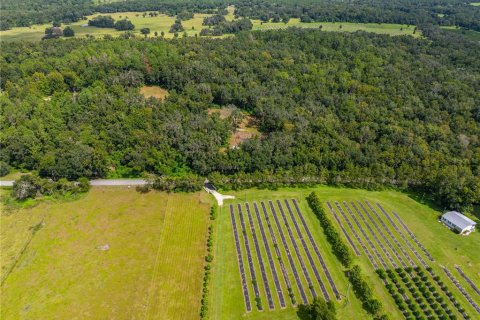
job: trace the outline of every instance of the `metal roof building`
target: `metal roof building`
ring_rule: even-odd
[[[441,220],[448,227],[457,231],[461,234],[470,233],[475,229],[476,224],[477,223],[460,213],[455,211],[451,211],[442,215]]]

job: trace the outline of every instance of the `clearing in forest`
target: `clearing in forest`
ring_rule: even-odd
[[[163,101],[168,95],[168,91],[158,86],[144,86],[140,88],[140,93],[144,95],[145,98],[148,98],[153,97]]]
[[[245,116],[241,121],[234,133],[230,136],[229,143],[230,148],[236,148],[242,143],[253,138],[257,137],[261,137],[261,133],[258,129],[257,122],[256,118],[252,116]]]

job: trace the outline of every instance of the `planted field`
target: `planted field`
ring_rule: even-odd
[[[1,319],[70,319],[74,313],[78,319],[195,319],[199,312],[210,199],[205,194],[170,194],[155,192],[144,194],[125,188],[93,188],[83,199],[67,202],[43,202],[33,208],[7,211],[2,208],[1,222],[2,280]]]
[[[270,310],[251,231],[247,226],[246,235],[249,239],[260,299],[264,309],[260,312],[255,306],[255,298],[249,271],[245,271],[248,277],[247,286],[253,306],[251,311],[246,310],[238,262],[236,258],[231,221],[222,217],[224,213],[220,212],[218,222],[217,258],[213,278],[213,289],[210,315],[211,319],[222,319],[228,316],[249,319],[298,319],[294,305],[304,302],[303,297],[310,302],[314,295],[328,298],[336,304],[339,319],[368,319],[367,315],[358,300],[348,288],[348,283],[343,273],[344,269],[333,255],[317,219],[306,203],[305,198],[310,192],[315,191],[323,203],[325,211],[353,251],[332,212],[333,211],[360,254],[354,257],[354,263],[360,266],[376,297],[382,302],[384,310],[394,319],[476,319],[479,315],[469,299],[478,305],[478,295],[470,282],[478,287],[479,279],[480,255],[475,249],[480,234],[474,233],[467,237],[458,236],[437,222],[439,213],[401,193],[389,191],[379,192],[323,187],[310,189],[282,189],[274,191],[250,190],[239,192],[228,192],[238,198],[232,202],[237,222],[239,218],[237,204],[241,205],[243,214],[247,217],[246,202],[254,219],[258,210],[274,267],[270,266],[269,254],[265,248],[260,225],[256,220],[254,225],[275,309]],[[285,309],[280,302],[273,269],[280,283],[281,291],[285,298]],[[454,281],[449,279],[442,266],[452,273]],[[245,261],[245,248],[241,239],[241,249]],[[459,266],[466,278],[454,266]],[[383,280],[377,273],[385,273]],[[229,212],[228,205],[222,212]],[[462,289],[457,289],[456,282]]]
[[[427,249],[398,214],[393,211],[391,212],[397,221],[396,223],[380,203],[375,203],[365,200],[359,201],[343,202],[344,211],[339,202],[335,202],[335,210],[329,201],[325,204],[337,221],[347,240],[352,241],[346,229],[341,227],[342,223],[335,212],[337,211],[349,227],[350,232],[364,250],[371,263],[405,319],[437,318],[444,319],[455,319],[459,318],[470,319],[480,314],[480,309],[472,297],[454,277],[446,267],[440,265],[450,282],[447,286],[429,264],[433,265],[435,261]],[[367,228],[379,247],[371,246],[372,251],[384,253],[377,255],[383,268],[379,267],[369,253],[361,238],[345,213],[345,209],[349,212],[352,218],[357,221],[356,225],[365,241],[369,242],[369,238],[364,230]],[[455,298],[449,288],[453,285],[464,300]],[[470,304],[474,311],[467,311],[463,305]],[[424,272],[418,265],[423,265],[428,272]],[[426,259],[414,248],[418,247]],[[398,274],[402,281],[397,281]],[[401,230],[397,224],[401,224]]]

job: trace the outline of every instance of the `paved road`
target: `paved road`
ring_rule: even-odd
[[[146,184],[146,181],[142,179],[98,179],[96,180],[91,180],[90,183],[93,186],[131,186],[142,185]],[[0,187],[2,186],[9,187],[13,186],[14,181],[12,180],[10,181],[0,181]]]

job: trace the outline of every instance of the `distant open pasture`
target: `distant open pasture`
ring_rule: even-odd
[[[206,238],[210,200],[204,193],[181,194],[170,194],[155,192],[143,194],[125,187],[93,188],[83,199],[67,202],[43,202],[33,208],[9,211],[2,207],[0,236],[2,253],[1,265],[1,276],[2,280],[1,319],[72,319],[72,315],[79,319],[193,319],[198,317],[200,303]],[[1,190],[3,196],[9,191]]]
[[[99,15],[110,15],[116,20],[127,18],[135,25],[134,35],[143,36],[139,31],[143,28],[149,28],[151,32],[147,37],[154,37],[156,31],[159,38],[163,31],[165,38],[173,38],[174,34],[169,33],[170,27],[174,23],[176,18],[161,14],[151,17],[147,12],[127,12],[100,14],[96,14],[89,16],[84,20],[69,24],[75,32],[75,37],[85,37],[88,35],[96,37],[102,37],[105,35],[118,36],[124,34],[124,31],[118,31],[112,28],[100,28],[87,26],[88,20]],[[341,23],[323,22],[303,23],[296,19],[291,19],[287,24],[267,22],[262,24],[261,20],[252,20],[253,26],[253,30],[260,30],[281,29],[289,27],[310,28],[319,28],[321,25],[323,31],[336,31],[353,32],[361,30],[368,32],[383,34],[388,34],[393,36],[402,35],[409,35],[417,37],[421,35],[418,31],[414,34],[415,26],[411,25],[366,23]],[[34,25],[30,27],[17,27],[4,31],[0,31],[0,41],[17,41],[21,40],[38,41],[44,36],[45,29],[52,26],[50,24]],[[206,28],[202,24],[204,18],[211,15],[207,14],[195,14],[193,19],[181,22],[185,29],[185,33],[189,36],[194,36],[200,33],[201,29]],[[234,19],[232,6],[226,18],[229,21]],[[182,31],[178,36],[184,36]]]
[[[413,25],[390,24],[380,23],[363,23],[341,22],[320,22],[304,23],[297,19],[291,19],[286,25],[284,22],[274,23],[270,22],[264,23],[258,20],[253,20],[254,30],[261,30],[282,29],[290,27],[309,28],[321,28],[322,31],[353,32],[358,31],[362,31],[383,34],[388,34],[393,36],[404,35],[410,35],[416,37],[422,36],[418,30],[414,34],[415,26]]]
[[[442,29],[456,34],[460,34],[462,35],[466,38],[475,41],[480,41],[480,32],[472,30],[467,30],[459,28],[452,26],[444,26],[440,28]]]

